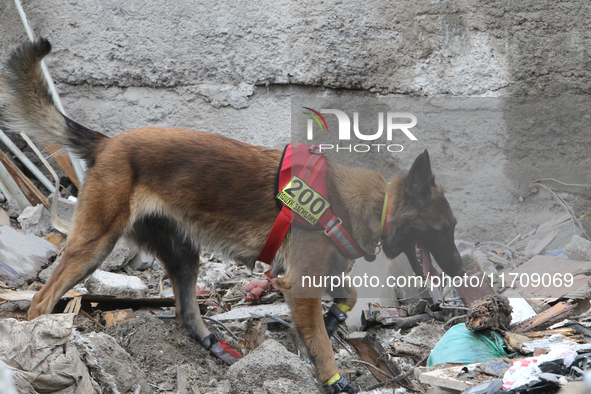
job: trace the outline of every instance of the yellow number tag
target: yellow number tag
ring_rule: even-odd
[[[313,189],[305,182],[297,176],[293,176],[286,186],[280,192],[276,197],[285,205],[313,226],[315,225],[330,206],[330,203],[320,194]]]

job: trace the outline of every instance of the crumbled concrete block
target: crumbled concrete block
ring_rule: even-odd
[[[25,234],[16,230],[9,226],[0,226],[0,279],[12,285],[19,286],[34,281],[37,277],[38,273],[43,269],[56,254],[56,246],[32,234]]]
[[[116,246],[111,254],[103,263],[100,268],[104,271],[114,271],[124,267],[129,256],[133,252],[125,242],[120,242]],[[54,262],[44,269],[37,275],[40,282],[45,283],[47,282],[55,270],[61,260],[61,256],[59,256]]]
[[[156,263],[156,258],[150,254],[142,250],[137,253],[129,262],[127,265],[131,270],[142,271],[153,268],[158,265]]]
[[[230,278],[226,270],[226,264],[222,263],[209,262],[200,266],[199,273],[199,277],[198,281],[206,284],[213,283],[218,283],[226,280]]]
[[[109,256],[105,259],[100,268],[105,271],[115,271],[120,269],[124,267],[135,252],[135,246],[131,247],[124,238],[121,238],[116,244]]]
[[[104,333],[92,333],[81,335],[75,331],[72,336],[72,342],[77,348],[89,370],[92,377],[99,385],[104,393],[118,393],[129,392],[152,393],[153,391],[146,381],[146,377],[144,373],[132,358],[117,342],[114,338]]]
[[[41,204],[34,207],[30,206],[25,208],[21,214],[17,219],[20,224],[22,229],[27,233],[37,234],[39,231],[43,236],[49,233],[52,227],[51,216],[48,210]]]
[[[84,283],[85,286],[91,294],[100,295],[124,297],[135,298],[147,296],[148,291],[148,287],[142,280],[137,277],[97,270]]]
[[[290,381],[297,382],[289,392],[299,392],[311,394],[320,393],[316,385],[315,380],[307,366],[301,359],[294,354],[289,352],[283,345],[272,339],[267,339],[258,347],[242,359],[230,366],[224,377],[233,383],[230,393],[237,394],[255,393],[267,383],[276,389],[272,393],[279,393],[283,391],[277,391],[282,384],[271,383],[283,378],[283,382]]]
[[[577,235],[574,235],[571,240],[568,244],[564,246],[563,251],[569,258],[574,260],[591,261],[591,241],[588,240]]]
[[[216,319],[220,321],[241,320],[248,319],[254,315],[263,316],[267,313],[285,320],[290,320],[290,311],[289,306],[285,303],[278,303],[274,304],[254,305],[241,307],[237,307],[227,312],[216,315]]]

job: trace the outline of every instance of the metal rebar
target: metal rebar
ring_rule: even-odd
[[[288,327],[291,328],[292,326],[291,324],[283,320],[268,313],[265,313],[265,316]]]
[[[55,186],[30,160],[13,142],[1,129],[0,131],[0,139],[7,147],[35,176],[50,192],[55,193]]]

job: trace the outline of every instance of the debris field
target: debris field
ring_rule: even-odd
[[[176,322],[173,289],[161,262],[122,240],[96,272],[62,297],[53,313],[28,322],[26,313],[33,296],[49,278],[60,261],[67,236],[53,227],[50,213],[44,204],[19,208],[6,204],[0,216],[7,218],[0,226],[0,367],[3,385],[24,393],[324,393],[291,322],[289,309],[281,294],[264,274],[266,266],[259,262],[253,271],[210,253],[201,254],[200,276],[195,293],[207,326],[244,355],[231,367],[214,358]],[[480,287],[431,288],[405,300],[393,299],[389,306],[369,301],[359,316],[350,315],[331,339],[341,375],[364,393],[532,393],[569,392],[589,378],[591,355],[591,244],[581,224],[590,218],[565,215],[561,220],[541,224],[530,233],[505,242],[474,243],[461,240],[456,241],[469,276],[484,278]],[[76,200],[59,198],[60,214],[69,221]],[[536,284],[549,278],[555,282],[546,287]],[[322,300],[326,311],[333,302],[329,297]],[[360,328],[348,329],[347,322],[357,322]],[[548,274],[537,279],[535,272]]]

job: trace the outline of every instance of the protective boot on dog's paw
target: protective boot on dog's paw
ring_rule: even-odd
[[[359,393],[359,390],[351,386],[346,379],[342,377],[337,373],[337,374],[327,382],[328,386],[332,389],[332,394],[337,394],[341,393],[352,394]]]
[[[330,307],[328,311],[324,316],[324,321],[325,325],[329,338],[334,334],[338,328],[340,324],[346,320],[347,316],[346,314],[350,309],[349,305],[339,303],[338,305],[334,304]]]
[[[221,340],[217,335],[212,333],[205,338],[201,343],[204,347],[217,357],[228,365],[231,365],[243,357],[239,352],[234,349],[226,342]]]

